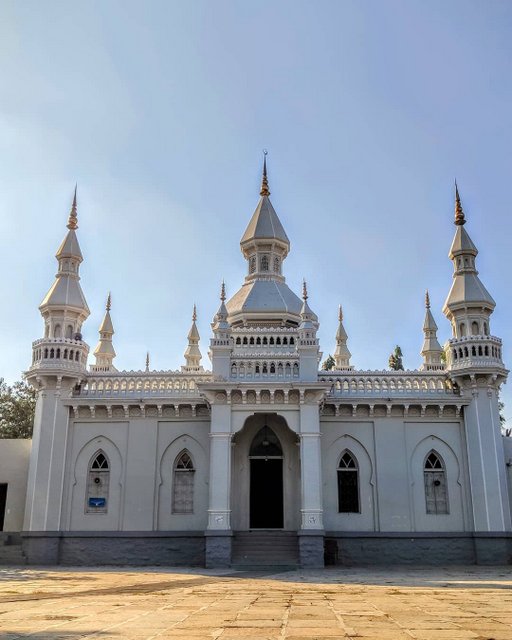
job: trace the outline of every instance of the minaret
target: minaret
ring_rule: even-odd
[[[186,371],[190,372],[195,371],[202,371],[201,361],[202,357],[199,347],[200,336],[196,325],[197,315],[196,305],[194,303],[192,318],[192,325],[188,335],[188,346],[184,354],[186,365],[182,367],[182,371]]]
[[[334,353],[335,365],[336,370],[353,370],[353,368],[350,364],[350,360],[351,354],[347,346],[347,341],[348,337],[343,324],[343,313],[341,305],[339,305],[338,318],[339,323],[336,335],[336,348]]]
[[[421,352],[423,359],[423,363],[419,370],[428,371],[443,370],[444,366],[442,358],[444,352],[437,338],[437,332],[438,328],[430,308],[430,299],[428,289],[425,295],[425,301],[426,313],[423,328],[424,336],[424,340]]]
[[[508,374],[501,359],[502,339],[490,335],[489,319],[495,307],[495,302],[478,277],[475,262],[478,251],[464,228],[466,221],[458,190],[455,183],[455,220],[456,230],[449,254],[454,266],[453,283],[442,311],[451,322],[453,336],[445,346],[447,361],[446,371],[461,397],[469,403],[465,406],[463,415],[472,498],[473,520],[476,532],[502,532],[511,530],[510,505],[508,495],[506,472],[499,414],[499,389]],[[480,556],[477,543],[477,563]]]
[[[213,336],[210,340],[209,356],[212,364],[212,372],[214,376],[223,379],[228,379],[230,374],[230,366],[231,344],[230,340],[231,334],[231,327],[228,321],[228,312],[225,304],[226,296],[225,284],[223,280],[221,287],[220,299],[221,303],[211,325],[213,332]]]
[[[110,314],[111,306],[111,294],[109,293],[107,298],[105,315],[99,328],[99,341],[93,353],[96,359],[96,364],[90,367],[92,372],[102,372],[117,371],[113,365],[113,360],[116,356],[112,340],[114,330]]]
[[[82,325],[90,313],[80,285],[79,267],[83,259],[76,234],[78,225],[76,187],[67,226],[68,231],[57,252],[58,270],[55,281],[39,307],[44,323],[44,337],[33,343],[33,364],[26,373],[26,379],[38,390],[36,405],[23,529],[27,531],[56,531],[62,526],[62,483],[65,476],[66,448],[69,442],[70,424],[70,409],[67,403],[74,390],[87,376],[87,360],[89,347],[82,339]],[[50,556],[45,555],[46,562]]]
[[[150,355],[149,350],[146,354],[145,368],[145,372],[148,373],[150,372]]]
[[[67,225],[68,232],[57,251],[58,271],[53,284],[40,305],[39,309],[44,320],[44,338],[33,343],[33,361],[30,371],[49,365],[56,373],[60,366],[67,371],[80,371],[85,372],[89,347],[83,342],[81,332],[83,323],[90,314],[89,309],[80,285],[79,269],[83,259],[76,233],[78,227],[77,206],[77,192],[76,186]]]
[[[319,325],[317,316],[310,308],[308,302],[308,294],[306,281],[304,279],[302,295],[303,302],[300,314],[301,319],[298,329],[298,336],[297,351],[299,355],[299,376],[301,381],[316,381],[318,378],[318,365],[321,358],[321,354],[319,350],[319,343],[316,335]]]

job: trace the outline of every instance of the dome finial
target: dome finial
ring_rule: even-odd
[[[194,302],[193,308],[192,321],[195,322],[196,322],[197,318],[197,312],[196,305]]]
[[[263,150],[264,158],[262,180],[260,195],[262,196],[269,196],[270,193],[267,174],[266,157],[269,152],[265,149]]]
[[[150,357],[149,350],[146,355],[146,362],[145,364],[146,368],[146,372],[149,372],[150,362]]]
[[[340,322],[343,320],[343,313],[341,304],[339,305],[338,314],[338,318]]]
[[[106,303],[106,311],[110,311],[111,309],[111,292],[109,292],[108,295]]]
[[[458,188],[457,182],[455,179],[455,225],[459,226],[464,225],[466,221],[465,218],[463,209],[461,203]]]
[[[75,230],[78,228],[77,213],[77,183],[75,187],[73,200],[71,210],[68,219],[67,228],[71,230]]]
[[[308,299],[307,284],[305,279],[303,279],[303,284],[302,297],[305,302]]]
[[[430,309],[430,299],[428,290],[426,290],[425,297],[425,305],[427,309]]]
[[[222,280],[221,288],[220,299],[223,302],[225,302],[226,298],[225,282]]]

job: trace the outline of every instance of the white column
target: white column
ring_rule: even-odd
[[[208,530],[219,531],[231,529],[230,517],[231,513],[230,503],[231,481],[231,407],[227,405],[218,405],[212,404],[211,409],[210,455],[209,509],[208,514]]]
[[[308,405],[303,403],[300,408],[300,433],[301,455],[301,530],[323,531],[322,475],[321,456],[321,440],[319,410],[318,403]]]
[[[464,410],[464,419],[466,435],[472,499],[475,532],[496,532],[511,531],[511,520],[504,460],[503,439],[501,435],[497,391],[493,387],[475,386],[471,389],[472,401]]]

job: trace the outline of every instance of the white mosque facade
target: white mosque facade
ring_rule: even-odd
[[[26,378],[38,391],[22,531],[24,553],[30,563],[204,565],[208,567],[285,565],[315,567],[331,564],[398,562],[437,563],[512,562],[510,462],[512,451],[500,432],[498,393],[508,374],[501,357],[502,341],[491,332],[491,316],[496,304],[480,280],[476,268],[477,249],[468,235],[458,191],[455,208],[455,234],[449,255],[455,269],[443,311],[452,327],[452,336],[442,348],[436,337],[437,328],[427,296],[421,369],[413,371],[364,371],[353,368],[340,309],[333,369],[320,370],[319,322],[309,304],[305,285],[301,298],[285,284],[285,262],[291,244],[271,202],[265,165],[259,203],[241,239],[241,249],[248,266],[244,283],[228,301],[222,284],[219,308],[213,319],[209,350],[211,370],[204,369],[194,313],[183,367],[173,371],[127,371],[116,370],[109,298],[94,354],[95,364],[88,366],[89,346],[82,340],[82,327],[90,312],[80,284],[79,270],[83,257],[78,243],[76,193],[67,226],[68,232],[57,252],[58,270],[55,282],[39,307],[44,323],[42,337],[34,342]]]

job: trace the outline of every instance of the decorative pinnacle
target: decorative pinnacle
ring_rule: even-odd
[[[455,225],[459,226],[464,225],[466,221],[465,218],[463,209],[461,203],[456,180],[455,181]]]
[[[425,297],[425,303],[426,309],[430,309],[430,299],[428,290],[426,290]]]
[[[221,286],[221,289],[220,300],[225,303],[226,297],[225,283],[223,279]]]
[[[72,205],[68,219],[67,228],[71,230],[75,230],[78,228],[77,211],[77,185],[75,185],[74,195]]]
[[[109,292],[108,295],[106,305],[106,311],[110,311],[111,309],[111,292]]]
[[[305,302],[308,298],[307,288],[307,284],[305,279],[303,279],[303,284],[302,297]]]
[[[269,186],[268,181],[267,174],[266,157],[268,152],[265,148],[263,151],[264,156],[263,171],[261,188],[260,193],[261,196],[269,196],[270,194]]]
[[[196,322],[197,318],[197,314],[196,305],[195,303],[193,307],[192,321],[195,322]]]
[[[146,355],[146,372],[149,372],[150,362],[150,357],[149,350]]]
[[[340,322],[343,320],[343,313],[341,303],[339,306],[338,314],[338,318]]]

